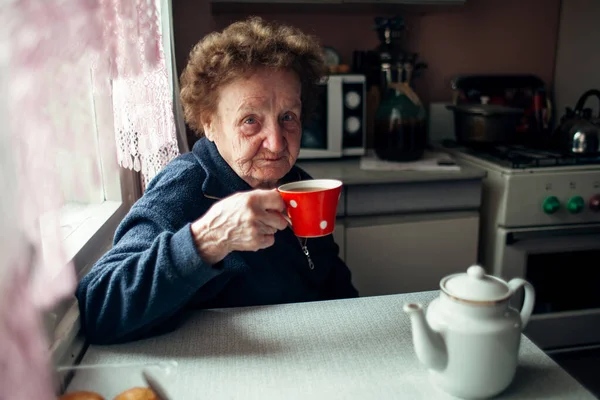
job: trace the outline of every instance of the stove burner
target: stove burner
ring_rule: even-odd
[[[600,164],[600,154],[589,154],[583,155],[567,154],[551,149],[538,149],[530,147],[518,145],[489,145],[485,144],[464,146],[458,144],[454,141],[444,141],[444,146],[450,148],[456,148],[468,154],[514,169],[538,168],[563,166],[584,165]]]

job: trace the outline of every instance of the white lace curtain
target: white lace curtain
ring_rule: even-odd
[[[118,39],[116,43],[122,55],[133,53],[139,55],[136,60],[143,64],[149,56],[154,65],[142,74],[130,67],[138,67],[130,63],[117,63],[116,76],[112,82],[114,110],[114,120],[117,143],[118,161],[123,167],[142,172],[144,183],[148,182],[172,159],[179,154],[179,150],[173,113],[173,96],[171,80],[172,72],[172,59],[166,59],[163,43],[170,45],[168,41],[163,41],[161,33],[167,28],[162,22],[170,18],[168,2],[157,0],[155,10],[135,8],[125,10],[133,17],[110,29]],[[155,33],[150,41],[137,40],[137,32],[140,26]],[[165,32],[165,37],[170,37],[170,32]]]
[[[38,218],[46,211],[59,209],[63,201],[55,163],[55,153],[60,148],[82,156],[94,151],[77,122],[77,104],[85,104],[82,81],[67,72],[84,60],[95,65],[94,78],[99,90],[110,90],[114,82],[115,129],[119,163],[140,170],[148,180],[178,152],[172,105],[172,94],[160,34],[160,14],[158,3],[153,0],[0,0],[0,117],[3,122],[0,133],[0,294],[0,399],[54,399],[48,349],[40,322],[40,314],[66,296],[72,295],[76,282],[75,273],[66,262],[61,246],[57,222],[53,242],[45,242],[42,250]],[[63,112],[62,116],[48,113],[50,104]],[[76,187],[83,182],[72,182]]]

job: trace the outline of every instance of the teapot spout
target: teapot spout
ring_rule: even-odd
[[[421,305],[417,304],[406,304],[403,309],[410,317],[411,321],[413,342],[416,354],[420,362],[429,368],[434,370],[441,371],[445,369],[447,364],[447,350],[442,336],[431,328],[427,322]]]

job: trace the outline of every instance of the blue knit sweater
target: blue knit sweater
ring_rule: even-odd
[[[351,283],[350,271],[338,256],[338,247],[330,235],[322,238],[308,239],[307,243],[315,268],[311,271],[298,239],[289,228],[276,233],[274,246],[255,252],[233,252],[216,265],[209,265],[201,259],[194,244],[190,228],[190,223],[199,218],[217,201],[209,197],[223,198],[236,192],[252,190],[250,186],[239,177],[221,157],[214,144],[204,138],[196,142],[192,152],[181,155],[166,166],[149,184],[144,195],[133,206],[116,231],[113,246],[81,281],[77,291],[84,332],[91,343],[111,343],[128,341],[174,329],[183,309],[233,307],[322,300],[352,297],[359,295]],[[283,181],[311,179],[307,173],[294,166]]]

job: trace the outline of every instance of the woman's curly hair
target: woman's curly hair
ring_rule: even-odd
[[[301,83],[302,117],[303,121],[313,111],[317,100],[317,84],[326,72],[322,49],[316,38],[306,34],[294,27],[269,23],[258,17],[252,17],[244,21],[235,22],[222,31],[209,34],[196,44],[190,53],[187,65],[181,75],[181,98],[186,122],[199,136],[203,135],[202,123],[216,112],[219,90],[224,85],[238,78],[244,77],[258,67],[269,67],[282,70],[293,70],[298,76]]]

